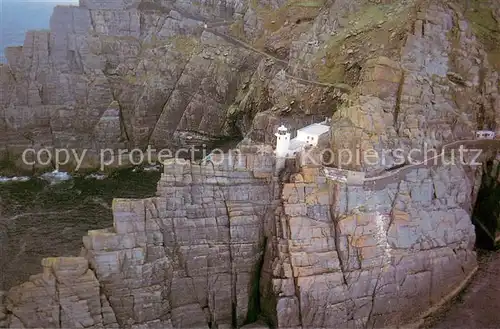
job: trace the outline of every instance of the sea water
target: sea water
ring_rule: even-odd
[[[0,0],[0,63],[5,63],[4,48],[10,46],[20,46],[24,44],[25,34],[28,30],[39,30],[48,29],[51,15],[55,6],[62,4],[69,5],[67,4],[77,5],[79,0]]]

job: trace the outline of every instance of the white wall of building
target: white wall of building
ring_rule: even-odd
[[[288,152],[290,144],[290,133],[286,132],[284,134],[279,132],[275,134],[276,138],[276,156],[279,157],[286,157],[288,154]]]
[[[291,135],[286,127],[282,125],[280,126],[275,134],[276,138],[276,146],[275,153],[277,157],[283,157],[292,156],[299,153],[305,148],[318,145],[320,137],[329,131],[330,127],[322,124],[313,124],[297,130],[297,136],[291,140]]]
[[[476,138],[481,139],[494,139],[496,134],[492,131],[482,130],[480,131],[476,131]]]
[[[296,138],[301,141],[303,141],[314,146],[316,146],[318,142],[318,136],[312,135],[299,130],[297,133],[297,137]]]

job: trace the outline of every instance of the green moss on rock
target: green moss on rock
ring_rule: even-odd
[[[465,13],[465,17],[471,25],[471,27],[475,35],[481,43],[485,46],[489,61],[498,70],[500,70],[500,24],[495,17],[492,11],[490,1],[486,0],[473,0],[468,2],[469,6]]]
[[[236,20],[236,21],[232,23],[229,27],[229,34],[236,38],[240,39],[241,40],[247,41],[247,39],[244,30],[244,24],[242,20]]]
[[[318,52],[313,62],[313,66],[319,78],[322,82],[332,83],[345,82],[348,69],[344,66],[346,62],[361,62],[371,57],[384,56],[389,57],[398,56],[401,46],[402,41],[397,38],[399,32],[408,26],[409,15],[411,15],[412,3],[402,6],[396,2],[391,4],[379,5],[367,4],[358,11],[346,17],[345,20],[349,25],[345,28],[339,31],[328,40],[324,49]],[[370,44],[379,47],[375,49],[370,49]]]
[[[181,35],[177,35],[170,38],[169,38],[168,42],[169,42],[173,45],[174,49],[182,53],[187,55],[191,55],[199,51],[199,42],[193,37],[185,36]]]

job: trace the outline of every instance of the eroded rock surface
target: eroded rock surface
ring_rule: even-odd
[[[24,46],[7,49],[9,64],[0,66],[0,153],[8,154],[13,161],[25,147],[113,148],[182,145],[186,136],[202,143],[240,133],[253,142],[272,143],[276,126],[282,122],[295,129],[323,116],[332,117],[331,144],[333,151],[374,149],[385,156],[385,162],[348,164],[348,169],[367,171],[370,176],[395,167],[395,155],[383,150],[437,148],[455,139],[469,139],[477,128],[499,130],[498,51],[498,2],[438,1],[396,1],[274,2],[244,1],[225,2],[109,1],[82,1],[79,7],[57,7],[51,21],[51,31],[28,32]],[[0,321],[11,327],[109,327],[135,328],[202,327],[218,328],[239,327],[260,320],[280,328],[315,327],[388,327],[410,322],[448,295],[475,270],[474,229],[470,217],[479,184],[476,174],[461,166],[411,170],[403,179],[375,189],[329,181],[318,167],[311,165],[276,173],[273,156],[246,155],[239,161],[219,165],[169,164],[159,183],[157,197],[141,200],[116,200],[113,207],[114,227],[88,233],[81,257],[44,260],[44,273],[9,291],[0,310]],[[231,25],[203,25],[229,19]]]
[[[210,142],[223,138],[243,135],[257,142],[271,143],[275,127],[282,121],[294,128],[333,115],[332,145],[336,148],[384,149],[400,147],[406,150],[426,144],[433,147],[457,138],[468,138],[475,129],[498,129],[499,119],[498,75],[500,46],[498,35],[498,3],[494,1],[474,2],[455,0],[449,2],[404,0],[386,1],[381,5],[368,0],[324,2],[276,1],[270,3],[259,1],[206,2],[164,1],[89,0],[80,2],[80,6],[57,6],[51,19],[50,31],[29,31],[23,47],[11,47],[6,50],[8,64],[0,66],[0,128],[0,151],[13,165],[23,167],[19,157],[26,147],[44,147],[90,149],[86,166],[96,166],[92,157],[99,148],[167,147]],[[360,165],[366,170],[380,170],[394,165],[394,155],[388,155],[386,164],[374,166]]]
[[[470,202],[468,193],[475,182],[459,167],[414,171],[404,180],[381,191],[367,191],[361,186],[349,186],[326,179],[320,168],[309,165],[295,170],[287,167],[288,174],[276,173],[274,156],[248,154],[233,157],[217,164],[170,163],[158,184],[157,197],[139,200],[115,199],[113,206],[114,227],[90,232],[84,237],[81,257],[44,259],[44,274],[32,277],[29,282],[11,289],[5,297],[7,327],[74,327],[80,324],[86,327],[157,328],[239,327],[259,319],[280,328],[301,327],[364,327],[368,324],[382,327],[410,322],[454,290],[477,267],[473,247],[475,236],[469,213],[461,207]]]
[[[485,18],[494,14],[490,9],[476,3],[469,8],[459,1],[440,4],[430,1],[415,7],[405,16],[413,21],[413,29],[404,32],[407,37],[401,38],[401,29],[391,26],[386,32],[390,33],[389,46],[399,45],[401,53],[368,58],[360,71],[360,79],[349,101],[334,114],[332,122],[332,142],[334,149],[347,149],[360,152],[375,150],[382,158],[371,165],[368,161],[357,164],[352,163],[346,166],[356,170],[377,171],[394,167],[398,159],[395,150],[399,150],[406,154],[412,150],[420,150],[420,155],[412,158],[421,160],[427,150],[436,150],[441,146],[456,140],[474,139],[474,131],[484,129],[498,131],[500,114],[496,105],[499,101],[498,78],[498,58],[488,54],[489,45],[482,42],[488,31],[474,14],[480,12]],[[395,20],[383,21],[378,29],[383,34],[384,27]],[[363,39],[370,31],[361,31],[354,38]],[[399,7],[402,15],[409,10],[404,7]],[[397,1],[390,6],[401,6]],[[355,54],[358,58],[364,54]]]
[[[95,166],[97,149],[144,148],[149,144],[154,148],[180,146],[187,142],[200,144],[238,135],[249,130],[255,113],[270,109],[274,102],[288,101],[283,97],[284,88],[280,91],[270,91],[270,97],[265,95],[269,82],[284,66],[277,62],[227,36],[243,15],[247,18],[246,33],[259,32],[254,9],[265,4],[241,2],[213,4],[160,1],[111,1],[81,1],[79,6],[57,6],[52,16],[49,31],[28,31],[23,46],[6,48],[7,65],[1,65],[0,146],[2,158],[7,158],[12,165],[23,168],[30,166],[20,160],[20,156],[26,148],[65,148],[89,151],[84,166]],[[318,109],[297,108],[299,116],[312,114],[331,115],[331,107]],[[305,87],[296,83],[295,94],[302,92]],[[227,19],[228,23],[219,26],[221,19]],[[272,5],[275,9],[284,4],[276,3]],[[324,88],[318,87],[316,89],[325,94]]]

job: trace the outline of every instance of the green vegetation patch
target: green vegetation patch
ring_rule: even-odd
[[[314,19],[318,14],[320,9],[325,4],[326,0],[307,1],[295,0],[290,0],[278,9],[273,9],[269,6],[259,6],[255,0],[252,0],[251,5],[257,12],[258,16],[262,18],[265,32],[275,32],[284,26],[285,22],[294,23],[298,21],[306,21]]]
[[[393,55],[387,53],[400,46],[396,37],[401,29],[408,26],[408,15],[410,14],[411,6],[401,7],[395,7],[399,4],[395,3],[394,4],[376,5],[370,4],[366,5],[357,12],[351,14],[343,19],[349,24],[337,34],[330,37],[324,49],[318,52],[313,63],[314,68],[319,78],[322,82],[333,83],[344,82],[346,71],[345,64],[349,59],[358,61],[376,55]],[[372,54],[368,44],[378,47]]]
[[[496,19],[492,11],[490,1],[484,0],[473,0],[469,2],[469,8],[465,11],[465,16],[471,25],[471,27],[475,35],[485,47],[488,54],[488,58],[492,65],[498,70],[500,70],[500,24]]]
[[[186,36],[180,35],[169,37],[168,42],[172,44],[175,50],[187,55],[191,55],[196,52],[199,51],[199,44],[198,40],[193,37]]]
[[[132,84],[136,84],[138,83],[138,79],[136,75],[128,74],[130,75],[127,75],[123,76],[123,78],[127,83]]]
[[[386,5],[368,5],[362,8],[360,12],[354,13],[348,16],[347,19],[355,23],[355,28],[359,30],[371,26],[375,26],[378,22],[387,18],[387,14],[393,9],[393,5],[388,4]]]
[[[239,19],[232,23],[229,27],[229,34],[234,37],[241,40],[247,41],[246,38],[246,36],[244,30],[244,24],[243,20]]]
[[[327,0],[314,0],[310,1],[296,0],[290,0],[280,7],[276,9],[274,9],[268,5],[264,6],[260,5],[254,0],[251,1],[251,7],[256,11],[257,15],[262,22],[263,30],[261,35],[253,42],[253,46],[259,49],[263,49],[269,37],[273,34],[282,44],[286,44],[292,39],[301,33],[306,31],[311,22],[317,17],[321,9],[325,4]]]
[[[313,8],[321,7],[325,4],[324,3],[323,1],[305,1],[303,2],[299,2],[295,4],[295,6],[302,7],[315,7]]]

